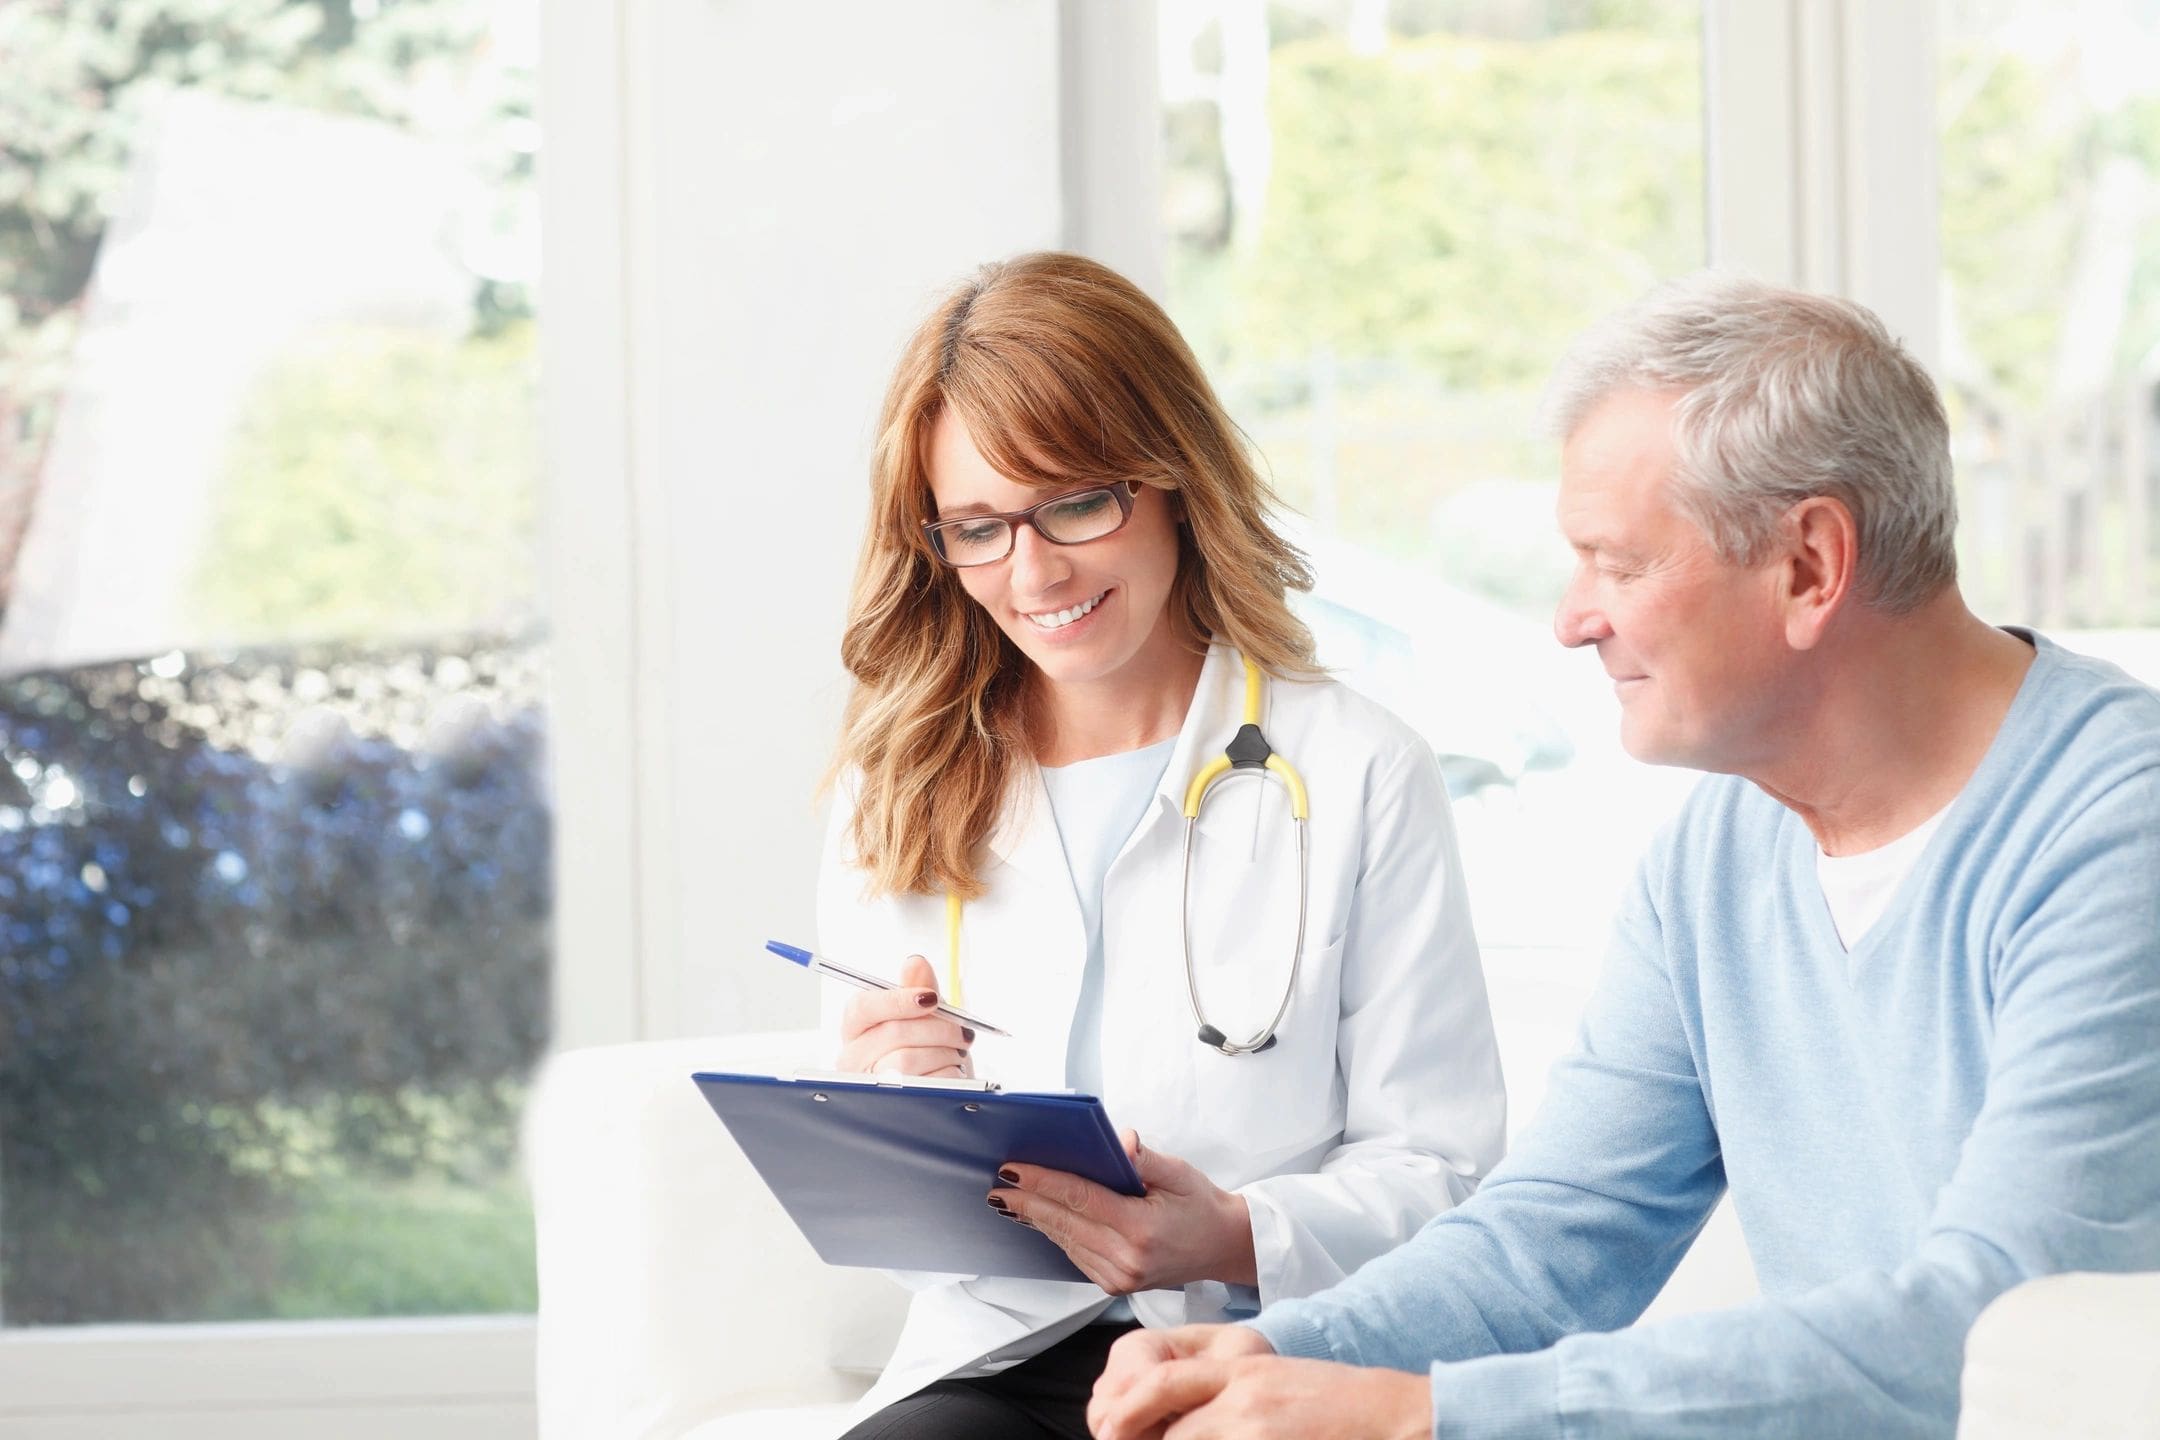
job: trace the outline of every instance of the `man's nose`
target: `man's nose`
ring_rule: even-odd
[[[1554,635],[1560,644],[1568,648],[1576,648],[1603,640],[1612,634],[1611,627],[1601,609],[1590,602],[1586,576],[1579,572],[1570,582],[1556,609],[1553,624]]]

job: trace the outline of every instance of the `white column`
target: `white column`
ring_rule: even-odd
[[[1939,213],[1937,175],[1935,8],[1924,4],[1868,4],[1858,0],[1705,0],[1705,38],[1710,246],[1713,262],[1778,283],[1846,296],[1869,306],[1932,368],[1940,351]]]
[[[548,706],[555,851],[553,1043],[562,1047],[634,1038],[639,1033],[638,966],[640,943],[638,796],[639,639],[635,579],[639,571],[629,422],[630,342],[625,283],[623,32],[619,9],[582,0],[545,0],[540,105],[545,145],[540,168],[545,268],[541,293],[545,570],[554,684]]]
[[[1162,159],[1158,7],[1154,0],[1060,0],[1064,247],[1099,260],[1126,275],[1159,301],[1165,299],[1166,249],[1161,223]]]
[[[601,837],[634,851],[634,918],[611,956],[600,933],[565,934],[565,971],[634,970],[637,1033],[655,1036],[800,1025],[814,1015],[815,991],[760,949],[767,936],[810,940],[821,825],[811,795],[829,757],[846,684],[836,654],[867,495],[867,459],[878,403],[900,344],[939,293],[984,259],[1060,244],[1069,233],[1060,12],[1055,0],[943,0],[899,6],[626,0],[622,36],[622,134],[617,186],[597,185],[584,203],[621,206],[626,424],[618,496],[628,495],[633,622],[627,656],[596,672],[630,687],[629,764],[567,754],[558,773],[600,760],[612,784],[628,785]],[[574,814],[564,811],[565,854],[584,843]],[[623,882],[610,855],[607,893],[619,902]]]

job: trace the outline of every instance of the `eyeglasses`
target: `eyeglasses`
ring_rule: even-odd
[[[1141,486],[1136,480],[1062,494],[1017,512],[973,514],[951,519],[926,521],[922,527],[939,557],[952,566],[962,568],[994,563],[1011,554],[1018,525],[1030,525],[1047,541],[1061,545],[1078,545],[1108,536],[1125,526]]]

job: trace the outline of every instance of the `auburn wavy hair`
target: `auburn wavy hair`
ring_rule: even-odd
[[[1275,499],[1203,371],[1167,315],[1133,283],[1095,261],[1064,253],[1034,253],[984,266],[937,305],[908,342],[885,398],[872,463],[870,512],[842,644],[842,659],[854,680],[831,773],[854,781],[851,856],[867,873],[869,893],[983,893],[977,862],[1017,768],[1033,762],[1029,709],[1033,667],[933,552],[921,524],[935,515],[926,465],[934,425],[948,407],[959,414],[982,457],[1008,479],[1040,488],[1125,479],[1175,494],[1182,509],[1177,573],[1168,602],[1174,621],[1197,652],[1219,637],[1273,676],[1313,673],[1313,637],[1287,606],[1286,591],[1311,589],[1308,561],[1267,522]]]

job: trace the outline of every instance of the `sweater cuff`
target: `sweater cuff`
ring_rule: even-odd
[[[1558,1394],[1559,1367],[1556,1347],[1530,1353],[1489,1356],[1468,1361],[1434,1364],[1431,1368],[1434,1440],[1540,1440],[1560,1433]]]
[[[1322,1325],[1309,1314],[1310,1308],[1293,1301],[1265,1309],[1257,1318],[1243,1323],[1260,1333],[1280,1356],[1337,1361],[1356,1364],[1354,1356],[1339,1354],[1330,1343]]]

